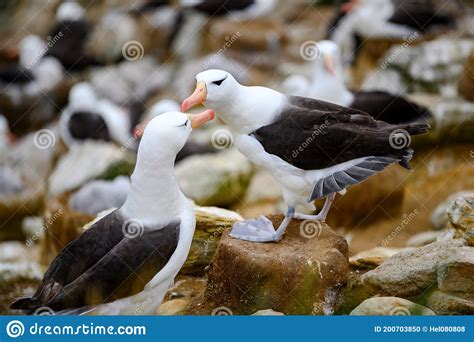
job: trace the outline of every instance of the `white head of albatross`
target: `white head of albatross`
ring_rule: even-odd
[[[284,95],[269,88],[257,86],[250,87],[239,84],[233,76],[226,71],[215,69],[211,69],[203,72],[196,75],[197,84],[193,94],[183,101],[181,108],[183,112],[199,104],[203,104],[208,108],[212,108],[229,127],[235,132],[248,133],[259,127],[271,122],[274,116],[282,107],[287,100]]]
[[[179,150],[183,147],[193,127],[198,127],[213,118],[213,111],[207,111],[193,116],[177,112],[165,113],[150,121],[145,129],[140,145],[135,169],[131,177],[131,188],[126,201],[122,207],[99,219],[78,238],[66,246],[51,264],[35,294],[17,299],[10,308],[32,312],[41,307],[47,307],[64,314],[92,313],[101,315],[134,314],[151,314],[156,312],[167,290],[173,283],[175,277],[186,260],[190,248],[195,227],[195,219],[192,204],[179,189],[174,172],[174,160]]]

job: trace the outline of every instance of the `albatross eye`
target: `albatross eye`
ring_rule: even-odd
[[[227,77],[224,78],[224,79],[212,82],[212,83],[218,85],[216,86],[220,86],[222,83]]]

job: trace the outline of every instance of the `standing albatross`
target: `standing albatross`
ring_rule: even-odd
[[[186,259],[190,248],[195,227],[195,219],[192,205],[179,188],[174,172],[174,164],[176,155],[184,145],[193,127],[197,127],[213,118],[213,112],[208,110],[196,116],[187,115],[177,112],[169,112],[150,121],[145,130],[139,147],[136,166],[131,178],[131,189],[123,206],[97,221],[77,239],[68,244],[51,263],[37,291],[31,296],[17,299],[10,308],[32,312],[41,307],[63,311],[67,314],[90,312],[97,314],[153,314],[161,303],[166,292]]]
[[[245,240],[263,242],[280,240],[287,226],[292,218],[325,220],[332,202],[337,192],[343,192],[348,186],[359,183],[393,163],[397,163],[408,169],[414,151],[407,146],[411,135],[428,132],[429,125],[423,123],[392,125],[382,121],[377,121],[365,112],[314,99],[294,96],[288,96],[266,87],[248,87],[239,84],[230,73],[220,70],[207,70],[196,75],[197,85],[193,94],[182,102],[183,112],[201,103],[207,107],[212,108],[230,128],[233,134],[235,146],[254,163],[269,171],[277,180],[282,188],[283,196],[288,208],[285,218],[276,231],[269,220],[262,216],[257,219],[236,223],[231,232],[231,236]],[[315,210],[313,201],[320,198],[326,198],[326,202],[318,215],[306,215],[295,212],[295,206],[300,205],[310,210]]]

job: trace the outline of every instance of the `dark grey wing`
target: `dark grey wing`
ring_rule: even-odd
[[[45,304],[55,310],[62,310],[68,308],[104,303],[135,294],[143,290],[144,286],[166,265],[175,251],[178,244],[180,228],[180,221],[176,220],[161,227],[146,228],[142,235],[134,237],[125,237],[95,264],[72,282],[65,286],[61,292],[50,302]]]
[[[397,159],[385,157],[370,157],[361,162],[344,170],[337,171],[324,178],[317,180],[314,184],[313,190],[307,202],[311,202],[317,199],[325,197],[330,194],[344,190],[347,187],[361,182],[373,175],[383,170],[392,163],[398,162]]]
[[[288,105],[296,107],[306,109],[313,111],[317,111],[321,113],[342,114],[357,115],[370,116],[367,112],[358,109],[341,106],[336,104],[312,98],[296,96],[288,96]]]
[[[318,103],[314,110],[292,105],[293,101],[288,104],[276,121],[269,125],[262,127],[251,133],[254,138],[260,142],[267,153],[273,154],[296,167],[305,170],[314,170],[323,169],[352,160],[364,157],[385,157],[392,158],[401,162],[403,166],[408,167],[408,157],[411,151],[407,145],[400,148],[392,143],[393,138],[392,133],[402,129],[407,135],[425,133],[430,126],[423,124],[391,125],[381,121],[374,120],[371,116],[356,110],[339,106],[324,102],[311,99],[312,103]]]
[[[122,227],[125,221],[117,210],[100,219],[80,236],[76,239],[68,244],[55,258],[51,263],[43,278],[42,282],[33,296],[21,298],[11,304],[11,308],[25,310],[31,309],[40,306],[54,298],[62,290],[64,286],[71,282],[96,263],[123,239],[124,235]]]

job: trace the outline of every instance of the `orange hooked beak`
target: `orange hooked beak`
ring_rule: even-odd
[[[325,66],[329,73],[333,76],[335,76],[335,70],[334,61],[333,57],[329,55],[325,55],[324,58],[324,60]]]
[[[210,109],[206,109],[206,110],[200,113],[194,114],[186,114],[191,124],[192,129],[197,128],[214,119],[215,115],[214,111]],[[141,138],[147,125],[151,120],[151,119],[143,122],[134,127],[133,134],[133,138],[136,139]]]
[[[205,111],[197,114],[187,114],[188,117],[191,122],[191,127],[194,129],[199,127],[203,125],[209,121],[213,120],[215,116],[215,112],[214,111],[210,109],[206,109]]]
[[[207,91],[205,83],[201,81],[202,82],[197,82],[196,87],[193,93],[187,98],[182,102],[181,109],[184,113],[185,112],[194,107],[206,101],[207,95]]]

